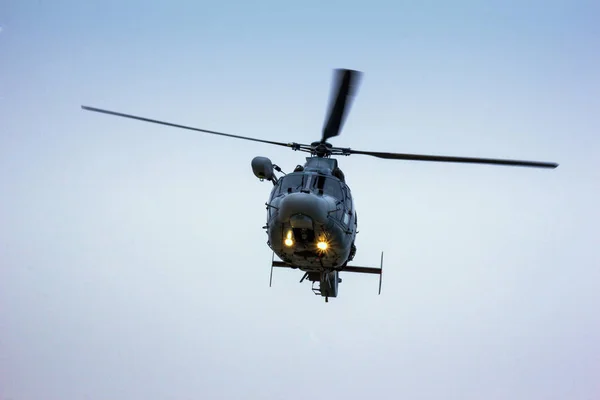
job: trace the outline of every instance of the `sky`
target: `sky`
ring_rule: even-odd
[[[600,7],[597,1],[301,1],[46,1],[0,1],[0,400],[133,399],[364,399],[597,399],[600,394],[600,258],[599,254],[600,149]],[[385,253],[382,294],[375,276],[342,274],[339,296],[326,304],[295,271],[276,270],[269,289],[270,253],[263,229],[271,183],[256,180],[249,165],[255,155],[268,157],[288,172],[304,161],[305,153],[87,112],[79,108],[83,104],[230,133],[280,141],[309,143],[320,138],[334,68],[353,68],[365,73],[343,132],[330,142],[353,149],[551,161],[561,164],[556,170],[385,160],[358,155],[340,159],[360,217],[355,264],[377,266],[381,250]]]

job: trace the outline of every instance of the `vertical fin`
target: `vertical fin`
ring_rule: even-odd
[[[381,254],[380,267],[380,275],[379,286],[379,290],[378,295],[380,295],[381,291],[382,282],[383,266],[383,250]]]
[[[272,259],[270,275],[269,287],[271,287],[272,283],[273,268],[274,264],[274,251],[272,255]]]

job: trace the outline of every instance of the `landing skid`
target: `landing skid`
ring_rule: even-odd
[[[379,274],[379,286],[378,295],[381,294],[383,264],[383,252],[381,252],[380,267],[349,266],[349,265],[335,269],[327,269],[316,271],[306,271],[300,280],[300,284],[306,279],[312,282],[312,290],[315,295],[324,296],[327,303],[330,297],[337,298],[338,290],[338,285],[342,280],[339,276],[339,272],[347,272],[373,274]],[[296,269],[300,268],[281,261],[275,261],[275,253],[273,253],[272,258],[269,286],[270,288],[272,285],[273,267]],[[318,287],[314,286],[318,281]]]

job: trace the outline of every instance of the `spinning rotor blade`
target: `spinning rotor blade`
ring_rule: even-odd
[[[292,143],[287,143],[271,141],[236,135],[201,129],[177,124],[156,120],[132,115],[111,111],[101,109],[82,105],[82,109],[112,115],[148,122],[160,124],[174,127],[208,133],[223,136],[252,141],[294,148],[298,144]]]
[[[357,90],[361,75],[359,71],[344,69],[336,69],[334,78],[335,88],[332,94],[336,93],[335,98],[332,96],[330,100],[329,110],[327,119],[323,129],[323,133],[321,141],[323,144],[328,138],[338,136],[342,127],[353,97]]]
[[[425,155],[409,154],[382,152],[365,151],[346,149],[343,154],[359,154],[372,156],[385,159],[406,160],[445,162],[483,164],[502,165],[527,167],[548,168],[553,169],[557,167],[558,163],[531,161],[527,161],[500,159],[474,158],[468,157],[437,156],[433,155]]]

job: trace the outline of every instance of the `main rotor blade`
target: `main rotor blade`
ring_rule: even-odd
[[[296,143],[287,143],[265,140],[242,136],[207,130],[162,121],[136,116],[92,107],[81,105],[82,109],[117,116],[134,119],[142,121],[154,123],[185,129],[229,137],[264,143],[288,147],[295,147]]]
[[[348,149],[344,150],[344,154],[359,154],[372,156],[385,159],[405,160],[426,161],[463,163],[484,164],[516,166],[528,167],[547,168],[553,169],[557,167],[557,163],[548,162],[528,161],[501,159],[475,158],[467,157],[438,156],[434,155],[427,155],[409,154],[382,152],[364,151]]]
[[[356,93],[362,72],[345,69],[336,69],[334,77],[334,88],[330,101],[328,115],[323,129],[323,133],[321,142],[325,142],[329,138],[339,135],[350,106],[352,99]],[[337,93],[334,98],[334,93]]]

